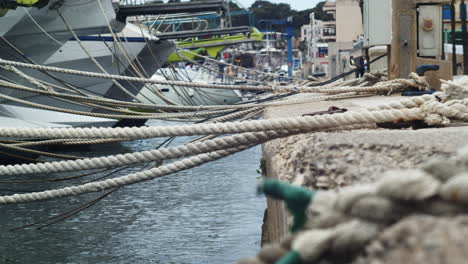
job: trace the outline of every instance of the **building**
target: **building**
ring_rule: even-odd
[[[359,1],[353,0],[336,0],[334,9],[336,21],[335,22],[336,31],[335,42],[330,42],[328,50],[329,56],[329,68],[330,78],[350,70],[350,65],[349,61],[351,56],[357,57],[360,56],[361,49],[358,43],[362,42],[363,27],[362,22],[362,14],[359,5]]]
[[[329,37],[328,31],[328,27],[323,26],[326,22],[319,20],[314,19],[315,14],[311,12],[310,17],[311,23],[306,25],[302,26],[301,31],[301,40],[306,46],[304,54],[304,68],[306,68],[305,74],[308,75],[312,73],[328,73],[328,46],[327,42],[331,41]]]
[[[337,0],[335,1],[327,1],[323,6],[323,11],[331,14],[334,20],[328,21],[322,21],[311,19],[311,24],[303,26],[301,30],[301,40],[307,42],[308,46],[308,52],[306,55],[306,61],[311,61],[311,71],[315,72],[319,71],[326,72],[330,78],[344,72],[349,71],[349,60],[350,56],[360,56],[361,49],[358,44],[362,41],[363,30],[361,10],[359,6],[359,1],[353,0]]]
[[[336,39],[336,12],[337,10],[335,1],[328,1],[324,4],[323,9],[323,11],[327,12],[327,13],[332,15],[335,19],[335,20],[327,21],[323,21],[321,27],[322,25],[322,38],[324,42],[334,42],[338,39]]]
[[[307,41],[311,39],[313,34],[312,32],[315,30],[317,35],[317,42],[336,42],[336,20],[324,21],[319,20],[311,19],[311,24],[304,25],[301,30],[301,41]],[[336,18],[336,2],[332,1],[327,1],[323,7],[323,11],[324,11],[332,15],[335,20]]]
[[[363,33],[363,28],[361,10],[359,6],[359,2],[355,0],[336,0],[336,42],[354,42],[359,40]]]
[[[336,34],[335,33],[335,28],[332,28],[328,26],[330,22],[318,20],[312,20],[311,24],[307,24],[302,26],[301,31],[301,41],[308,42],[309,42],[314,38],[316,38],[317,42],[334,42]],[[334,36],[331,39],[330,36]]]

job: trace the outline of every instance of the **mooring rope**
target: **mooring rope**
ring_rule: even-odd
[[[461,120],[468,120],[468,99],[443,103],[436,101],[427,101],[418,108],[359,112],[348,112],[341,114],[285,119],[223,123],[219,124],[205,124],[165,127],[101,129],[94,128],[72,129],[26,129],[4,128],[0,129],[0,133],[4,136],[27,137],[43,137],[46,133],[50,139],[54,136],[79,138],[99,137],[111,138],[115,137],[131,139],[139,138],[206,134],[210,135],[249,132],[259,132],[263,131],[268,133],[243,134],[201,142],[191,143],[185,146],[147,152],[113,156],[82,160],[41,164],[32,164],[21,166],[0,167],[5,173],[10,174],[38,173],[101,168],[115,165],[120,166],[134,163],[158,160],[202,153],[210,151],[210,154],[203,154],[174,163],[174,167],[168,168],[164,166],[144,173],[82,186],[77,186],[31,194],[26,194],[0,197],[0,203],[12,203],[55,198],[83,193],[100,191],[105,189],[118,187],[143,181],[171,173],[180,169],[199,165],[209,160],[216,159],[253,146],[274,138],[298,132],[308,132],[320,129],[345,126],[406,120],[421,120],[437,125],[447,125],[450,119]],[[234,146],[243,146],[238,148]]]
[[[311,131],[327,128],[348,125],[367,123],[384,123],[399,120],[403,121],[424,120],[428,113],[420,109],[393,109],[391,110],[352,112],[347,112],[342,114],[300,117],[294,118],[282,118],[267,120],[236,122],[230,122],[218,124],[204,124],[184,125],[161,127],[115,128],[4,128],[0,128],[0,133],[2,137],[25,138],[54,139],[66,138],[81,139],[116,138],[142,139],[146,138],[205,135],[268,131],[273,130],[284,130],[301,129]]]
[[[245,133],[239,135],[224,137],[198,143],[188,143],[180,146],[168,148],[162,148],[148,151],[114,155],[103,157],[89,158],[70,161],[61,161],[53,162],[16,165],[4,165],[0,166],[0,175],[6,176],[11,175],[34,174],[96,169],[118,167],[146,162],[168,160],[215,151],[231,148],[241,145],[246,145],[259,144],[279,137],[285,135],[290,135],[291,133],[287,131],[277,133],[273,132]]]
[[[354,253],[360,252],[386,228],[409,215],[421,213],[438,216],[464,214],[468,212],[465,207],[468,202],[468,154],[468,147],[460,150],[454,158],[429,162],[419,169],[395,170],[386,172],[376,183],[362,186],[344,188],[338,192],[328,191],[321,191],[315,192],[272,181],[267,181],[261,185],[261,190],[288,203],[294,201],[297,205],[301,201],[305,202],[303,208],[306,218],[301,227],[300,232],[293,233],[280,243],[267,246],[255,257],[242,260],[238,263],[267,264],[273,263],[288,264],[311,263],[319,262],[328,258],[345,254],[352,257]],[[299,213],[293,217],[300,217]]]
[[[104,75],[109,75],[109,74],[106,70],[91,54],[82,43],[81,41],[71,26],[59,10],[57,8],[57,13],[67,28],[70,33],[72,34],[78,44],[81,48],[87,55],[90,60],[102,71]],[[135,95],[130,92],[118,82],[117,83],[116,79],[112,79],[113,84],[117,87],[123,92],[138,102],[140,101]]]
[[[95,192],[148,180],[178,171],[200,165],[206,162],[226,156],[250,147],[260,142],[243,144],[236,140],[235,144],[243,147],[233,148],[229,150],[220,150],[206,154],[200,154],[192,158],[182,160],[166,166],[162,166],[152,170],[115,179],[110,179],[105,181],[79,186],[67,187],[63,189],[46,191],[38,193],[26,194],[18,194],[11,196],[6,196],[0,197],[0,203],[14,203],[48,199],[91,192]],[[428,111],[429,115],[437,115],[444,119],[453,118],[457,119],[468,120],[468,108],[465,103],[446,104],[434,101],[430,101],[422,105],[423,110],[417,109],[388,110],[362,113],[350,113],[304,118],[309,125],[314,123],[321,124],[326,123],[325,120],[330,121],[328,125],[322,126],[321,128],[367,123],[389,122],[392,120],[404,120],[409,117],[419,120],[424,120],[428,115],[423,114],[424,111]],[[250,121],[234,123],[239,129],[235,131],[243,130],[242,126],[249,123],[245,128],[253,129],[258,132],[257,128],[266,129],[263,131],[280,131],[280,129],[276,126],[283,123],[278,120],[266,120],[262,121]],[[197,125],[189,126],[192,130],[197,131],[190,134],[200,133],[206,128],[225,127],[230,128],[223,130],[211,129],[211,132],[224,133],[231,133],[234,127],[226,124],[209,124],[207,125]],[[98,164],[80,164],[80,169],[84,166],[90,166],[95,169],[99,166],[111,165],[111,163],[121,162],[121,164],[128,164],[129,161],[135,162],[135,156],[130,155],[122,159],[124,156],[111,160],[97,160],[104,163]],[[173,132],[180,131],[184,131],[184,126],[164,128],[145,128],[162,133],[167,130]],[[309,131],[308,126],[294,126],[295,122],[290,123],[286,122],[288,129],[281,130],[291,133],[293,129],[299,129],[302,131]],[[226,143],[223,138],[194,144],[198,146],[205,145],[215,142],[222,144]],[[58,163],[54,163],[54,166],[50,166],[47,170],[58,170]],[[0,133],[8,135],[8,133],[2,133],[10,129],[0,129]],[[55,129],[42,129],[42,131],[52,132]],[[95,131],[100,129],[83,129],[83,131]],[[131,131],[136,129],[118,129],[122,131]],[[137,158],[147,161],[143,155]],[[122,134],[121,133],[120,137],[131,138]],[[347,119],[355,122],[339,122],[348,120]],[[42,163],[42,170],[47,167]],[[298,120],[297,124],[305,124]],[[244,135],[238,135],[241,140]],[[217,149],[213,145],[210,149]],[[67,170],[73,169],[73,167],[68,167]],[[197,150],[185,150],[191,152]],[[29,173],[34,173],[34,171],[29,171]],[[404,186],[409,186],[406,182]],[[34,169],[40,168],[40,165]],[[33,167],[25,167],[30,169]]]
[[[139,120],[154,119],[162,119],[160,120],[169,119],[183,118],[204,117],[222,114],[231,112],[229,110],[223,110],[207,112],[178,113],[162,114],[157,114],[139,113],[135,112],[131,114],[139,114],[137,115],[125,115],[115,114],[95,113],[91,112],[74,110],[46,105],[32,102],[28,101],[5,95],[0,94],[0,98],[14,102],[30,106],[37,108],[42,109],[58,112],[73,114],[78,115],[95,117],[111,119],[135,119]]]
[[[236,85],[225,85],[177,81],[161,80],[124,76],[91,72],[82,71],[46,66],[31,64],[0,59],[0,64],[49,71],[75,75],[98,78],[139,82],[157,84],[182,86],[187,87],[202,88],[225,89],[236,90],[259,91],[289,92],[306,93],[316,93],[318,90],[302,87],[292,87],[282,86],[278,87],[266,86]],[[422,78],[418,79],[413,76],[411,80],[401,79],[389,81],[389,86],[386,90],[383,83],[378,88],[374,89],[370,87],[353,87],[357,90],[344,90],[344,86],[340,88],[344,91],[335,91],[332,89],[323,90],[321,91],[327,93],[350,92],[370,92],[368,91],[380,92],[384,91],[390,92],[408,87],[422,87],[425,85],[420,83]]]
[[[267,179],[260,186],[260,190],[273,198],[283,200],[293,216],[292,232],[278,243],[264,246],[256,256],[240,260],[238,264],[286,264],[317,263],[344,256],[354,257],[361,252],[388,227],[413,214],[424,214],[438,216],[450,216],[468,213],[465,207],[468,202],[468,145],[458,151],[455,156],[428,162],[418,169],[394,170],[384,173],[376,183],[344,188],[338,191],[314,191]],[[371,111],[380,111],[384,109],[419,109],[426,113],[425,122],[439,126],[448,123],[453,119],[468,121],[468,90],[464,86],[451,82],[444,82],[443,92],[432,95],[426,95],[367,109]]]
[[[82,185],[71,186],[60,189],[50,190],[41,192],[37,192],[22,194],[16,194],[8,196],[0,196],[0,204],[22,203],[27,202],[45,200],[93,192],[99,192],[105,190],[128,185],[150,180],[199,166],[206,163],[223,158],[251,147],[252,146],[239,146],[239,147],[231,149],[212,152],[206,154],[202,154],[166,165],[161,166],[146,171],[135,173],[129,175],[97,182],[93,182]]]

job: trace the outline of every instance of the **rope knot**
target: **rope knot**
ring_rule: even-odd
[[[451,109],[444,104],[436,101],[430,101],[423,104],[422,104],[420,108],[424,115],[424,119],[425,123],[431,126],[447,126],[451,124],[451,121],[447,118],[452,115],[451,110]]]
[[[417,74],[413,72],[409,74],[409,78],[413,83],[412,87],[418,88],[420,90],[430,90],[429,85],[424,76],[420,76]]]

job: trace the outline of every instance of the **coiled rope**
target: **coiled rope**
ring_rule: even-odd
[[[327,191],[313,193],[309,190],[303,190],[274,181],[266,181],[260,189],[268,194],[283,199],[287,202],[299,203],[298,198],[302,199],[308,203],[304,207],[306,218],[301,227],[301,231],[293,234],[278,244],[270,245],[261,250],[256,257],[243,259],[238,263],[265,264],[275,263],[280,264],[312,263],[346,254],[350,256],[360,252],[387,227],[412,214],[426,214],[438,216],[451,216],[459,214],[467,214],[466,204],[468,204],[468,146],[458,151],[457,155],[447,160],[440,160],[429,162],[419,169],[396,170],[386,172],[377,183],[363,186],[345,188],[337,192]],[[309,194],[309,198],[304,197],[304,193]]]

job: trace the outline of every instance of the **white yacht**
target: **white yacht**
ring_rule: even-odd
[[[215,105],[234,104],[242,101],[242,93],[236,90],[203,88],[193,88],[177,86],[161,85],[155,87],[144,87],[138,96],[138,99],[147,103],[166,104],[167,102],[155,94],[158,92],[171,101],[181,105]],[[151,78],[159,80],[176,80],[193,82],[211,84],[236,84],[227,81],[223,76],[206,70],[202,68],[187,67],[185,68],[177,68],[174,70],[167,68],[161,69]],[[159,89],[155,93],[154,89]]]
[[[68,28],[72,28],[88,53],[110,74],[137,75],[146,77],[151,76],[165,61],[174,48],[174,43],[156,39],[143,31],[136,25],[123,23],[117,20],[112,1],[108,0],[91,1],[87,0],[63,0],[59,1],[47,1],[46,5],[40,8],[35,7],[27,8],[19,7],[14,10],[9,10],[4,16],[0,17],[0,36],[0,55],[2,59],[19,61],[86,71],[102,72],[91,58],[81,47]],[[121,100],[133,100],[133,96],[126,93],[111,81],[100,79],[80,77],[56,73],[49,73],[26,69],[19,69],[25,73],[35,78],[58,85],[70,85],[86,93]],[[116,125],[116,120],[102,122],[93,118],[71,116],[67,119],[66,114],[42,110],[35,112],[21,104],[3,100],[0,104],[0,110],[8,115],[27,120],[66,124],[75,126],[92,125]],[[99,111],[99,110],[66,102],[49,97],[6,88],[0,88],[0,93],[29,101],[46,105],[82,111]],[[14,73],[1,70],[0,78],[28,86],[32,86],[29,82]],[[134,95],[138,94],[143,85],[142,83],[128,83],[119,83],[129,92]],[[109,24],[113,33],[121,33],[115,38],[110,33]],[[66,25],[60,15],[66,20]]]

